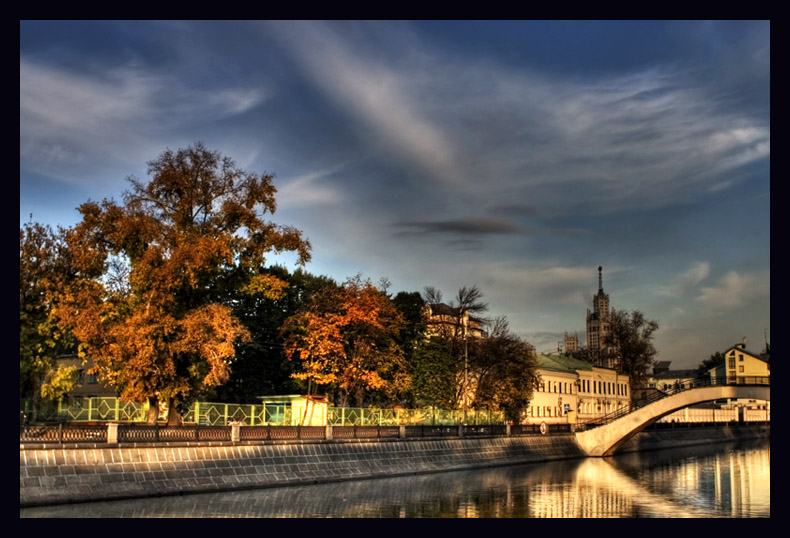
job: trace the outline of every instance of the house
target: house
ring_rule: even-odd
[[[770,377],[770,354],[758,354],[748,351],[744,342],[729,347],[723,354],[725,358],[724,362],[712,368],[708,371],[712,382],[717,383],[739,384],[752,383],[757,379]]]

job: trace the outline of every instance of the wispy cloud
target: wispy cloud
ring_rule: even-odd
[[[709,276],[710,272],[710,264],[707,262],[698,262],[685,271],[675,276],[669,284],[659,288],[659,294],[669,296],[675,298],[684,298],[695,291],[697,285]]]
[[[723,310],[738,308],[760,298],[770,295],[770,278],[769,273],[742,273],[731,271],[718,280],[717,286],[703,287],[696,299],[706,310],[712,313],[717,313]]]
[[[404,228],[407,234],[428,234],[471,235],[489,235],[518,233],[523,230],[515,223],[507,219],[506,218],[470,218],[449,220],[414,222],[405,222],[397,224],[396,227]]]
[[[259,89],[230,88],[197,89],[187,87],[178,79],[166,74],[158,74],[133,67],[120,67],[98,74],[71,71],[61,67],[53,67],[20,58],[20,137],[21,155],[26,165],[61,178],[74,172],[70,167],[87,161],[104,162],[111,160],[139,164],[152,156],[168,144],[163,140],[172,140],[172,132],[196,121],[215,121],[246,112],[263,101],[266,95]],[[187,138],[187,144],[195,141]]]

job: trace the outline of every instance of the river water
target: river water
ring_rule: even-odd
[[[719,444],[620,455],[609,458],[592,458],[476,470],[304,486],[79,504],[19,509],[21,517],[84,517],[160,518],[164,517],[263,518],[468,518],[677,518],[696,517],[727,518],[770,518],[770,445],[768,440]]]

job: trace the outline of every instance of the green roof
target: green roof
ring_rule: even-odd
[[[589,362],[574,358],[567,355],[550,355],[539,353],[536,356],[539,368],[561,372],[574,373],[578,370],[592,370],[593,365]]]

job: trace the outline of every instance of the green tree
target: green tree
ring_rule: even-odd
[[[31,222],[24,225],[20,230],[20,396],[32,399],[34,412],[40,398],[56,399],[74,385],[68,381],[75,376],[66,371],[58,371],[56,360],[59,355],[75,352],[77,344],[70,332],[60,328],[52,309],[60,297],[59,291],[74,272],[64,238],[63,230],[53,231],[50,227]]]
[[[429,406],[442,409],[453,409],[456,403],[456,399],[458,367],[457,357],[453,354],[451,343],[440,337],[433,337],[422,342],[415,348],[410,360],[410,370],[412,378],[411,395],[412,402],[418,406]]]
[[[633,388],[642,388],[646,386],[648,373],[653,366],[657,352],[652,341],[653,335],[659,328],[658,322],[649,320],[640,311],[634,311],[630,314],[623,310],[613,310],[610,322],[610,332],[606,335],[604,343],[612,348],[613,357],[617,370],[629,376],[630,383]]]
[[[236,355],[232,361],[229,381],[216,388],[216,401],[242,403],[260,403],[259,396],[281,394],[291,394],[301,390],[301,382],[292,376],[298,371],[298,361],[288,360],[284,350],[285,341],[280,331],[286,319],[298,312],[315,293],[324,288],[337,288],[337,284],[330,277],[313,275],[300,268],[291,274],[282,266],[272,266],[264,271],[288,284],[281,297],[272,298],[261,295],[238,294],[233,311],[249,331],[250,341],[238,343]]]
[[[537,370],[537,361],[533,347],[529,344],[510,332],[506,318],[500,317],[495,319],[490,328],[489,333],[485,338],[472,340],[470,348],[470,367],[473,377],[474,396],[473,406],[477,408],[485,408],[504,411],[506,418],[515,422],[520,422],[521,416],[526,409],[540,380]]]
[[[705,376],[709,370],[725,362],[725,357],[722,353],[717,351],[708,358],[703,360],[699,365],[697,369],[698,376]]]
[[[68,246],[78,272],[63,294],[68,298],[55,311],[62,325],[69,327],[81,343],[80,353],[93,359],[100,377],[117,388],[123,400],[150,402],[149,422],[155,420],[159,400],[169,401],[169,410],[228,381],[236,342],[249,340],[251,334],[233,314],[229,303],[238,291],[273,298],[282,296],[287,283],[261,270],[269,253],[296,251],[300,265],[310,260],[310,245],[297,230],[265,220],[276,211],[274,177],[246,172],[238,168],[231,159],[198,143],[188,148],[165,152],[148,164],[149,183],[130,177],[131,189],[125,193],[122,206],[111,200],[84,203],[79,208],[83,220],[68,234]],[[110,271],[113,258],[129,270],[117,274]]]

